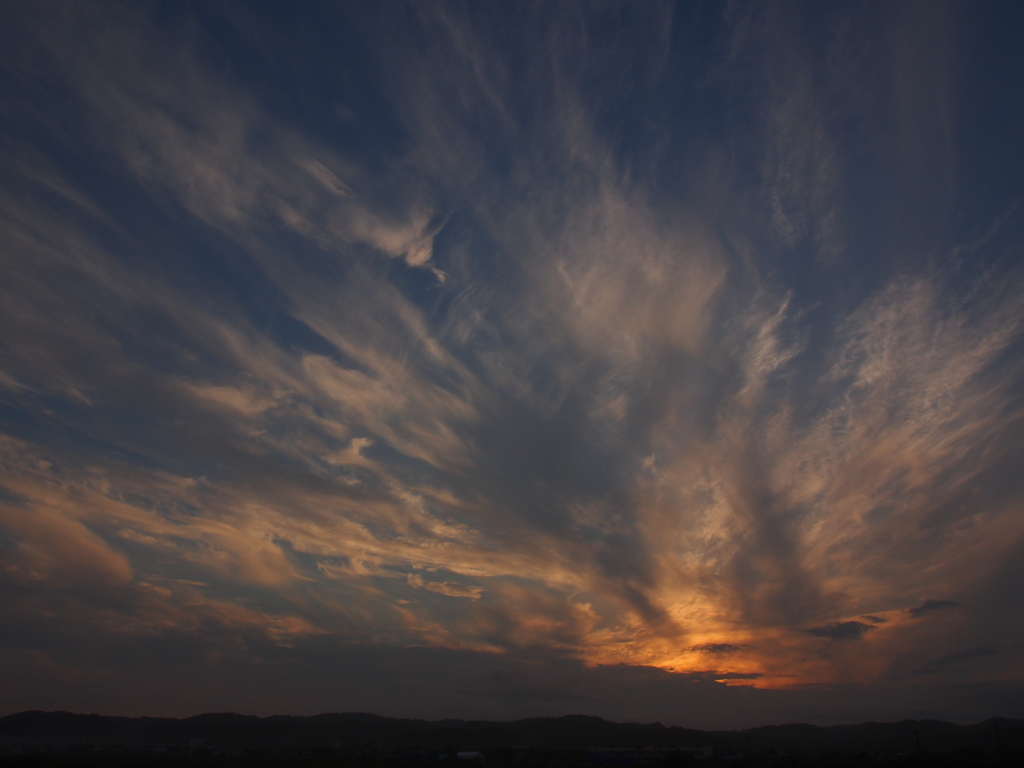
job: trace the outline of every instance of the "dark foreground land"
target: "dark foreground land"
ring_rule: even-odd
[[[968,766],[1024,766],[1024,721],[996,718],[966,727],[939,721],[909,721],[823,727],[800,724],[762,727],[738,731],[702,731],[654,724],[616,723],[593,717],[535,718],[511,722],[402,720],[360,713],[261,718],[230,714],[212,714],[183,719],[107,717],[66,713],[25,712],[0,718],[0,766],[25,768],[113,766],[196,767],[272,766],[410,768],[683,768],[690,766]]]

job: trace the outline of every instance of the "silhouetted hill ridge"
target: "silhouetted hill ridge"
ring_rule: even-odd
[[[385,717],[368,713],[327,713],[311,716],[282,715],[263,717],[233,713],[206,713],[186,718],[124,717],[58,712],[26,711],[0,718],[0,744],[34,741],[56,744],[121,744],[125,745],[188,744],[200,739],[222,746],[329,746],[351,749],[375,748],[398,749],[494,749],[525,746],[542,750],[581,750],[593,747],[660,747],[713,746],[717,752],[773,749],[790,752],[849,751],[912,752],[920,745],[926,751],[947,751],[958,748],[990,749],[1000,742],[1007,748],[1024,748],[1024,721],[996,717],[968,726],[934,720],[904,720],[899,722],[817,726],[801,722],[731,731],[705,731],[655,723],[618,723],[594,716],[536,717],[513,721],[420,720]]]

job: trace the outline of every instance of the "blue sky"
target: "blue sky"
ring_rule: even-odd
[[[703,727],[935,717],[964,721],[1024,713],[1024,482],[1020,479],[1024,228],[1024,59],[1019,51],[1020,12],[1013,3],[409,3],[42,3],[4,6],[0,26],[0,147],[0,604],[0,708],[185,715],[221,709],[259,714],[362,710],[401,716],[506,718],[575,712]]]

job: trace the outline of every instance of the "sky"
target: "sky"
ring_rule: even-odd
[[[1019,3],[561,2],[47,2],[0,4],[0,715],[27,709],[179,716],[222,710],[262,715],[362,711],[400,717],[505,719],[575,713],[703,728],[935,717],[964,723],[1024,713],[1024,60]]]

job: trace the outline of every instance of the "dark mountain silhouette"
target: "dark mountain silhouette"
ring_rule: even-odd
[[[663,725],[611,722],[598,717],[575,715],[504,722],[448,720],[438,721],[388,718],[366,713],[335,713],[312,716],[282,716],[260,717],[226,713],[210,713],[187,718],[117,717],[61,712],[26,711],[0,718],[0,748],[9,749],[18,744],[123,746],[137,748],[159,745],[211,744],[224,749],[257,747],[330,748],[353,750],[494,750],[527,748],[543,751],[580,751],[592,748],[635,747],[640,749],[709,746],[718,754],[784,752],[791,754],[812,752],[881,753],[941,752],[1024,748],[1024,721],[998,718],[967,726],[932,720],[832,726],[793,724],[761,727],[735,731],[704,731]]]

